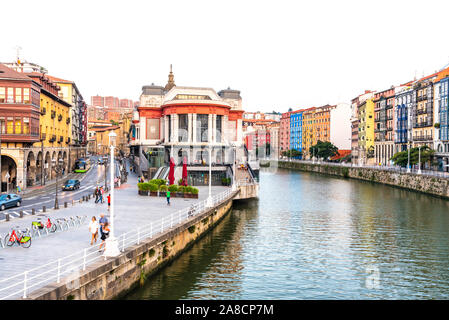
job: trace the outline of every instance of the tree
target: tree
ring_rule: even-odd
[[[289,149],[291,150],[284,151],[281,153],[283,157],[284,156],[290,158],[294,158],[302,156],[302,152],[299,151],[295,149]]]
[[[391,159],[395,165],[398,165],[402,167],[406,167],[408,162],[408,150],[407,150],[396,153]],[[424,163],[430,161],[435,151],[431,149],[427,146],[423,146],[420,153],[421,159],[421,163]],[[418,164],[419,162],[419,147],[415,147],[410,149],[410,165]]]
[[[310,147],[309,151],[311,155],[320,158],[328,159],[336,155],[339,155],[338,150],[338,148],[330,142],[326,141],[324,142],[319,140],[316,145]]]

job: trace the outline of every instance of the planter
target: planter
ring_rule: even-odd
[[[158,192],[156,191],[151,191],[150,194],[150,196],[158,196]]]
[[[164,191],[159,191],[159,196],[162,197],[166,197],[166,192]]]
[[[144,196],[148,196],[149,191],[138,190],[138,194]]]
[[[184,198],[184,193],[182,192],[177,192],[172,194],[176,195],[177,198]]]
[[[191,194],[192,198],[197,199],[198,199],[198,194]]]

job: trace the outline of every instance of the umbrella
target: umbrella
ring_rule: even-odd
[[[173,157],[171,157],[170,160],[170,167],[168,179],[169,179],[169,184],[172,185],[174,184],[174,169],[175,165]]]
[[[187,186],[188,185],[187,180],[188,173],[187,172],[187,161],[186,157],[184,157],[183,162],[182,180],[182,184],[183,186]]]

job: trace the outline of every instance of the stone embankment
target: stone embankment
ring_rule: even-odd
[[[280,168],[319,173],[347,178],[351,178],[389,185],[424,193],[449,199],[449,179],[411,173],[387,171],[360,167],[347,167],[329,164],[318,164],[298,162],[281,161],[269,160],[270,167],[278,166]],[[265,165],[269,161],[262,161]]]

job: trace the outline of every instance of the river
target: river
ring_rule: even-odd
[[[235,204],[231,213],[215,228],[189,250],[171,264],[146,281],[145,285],[128,294],[126,299],[344,299],[449,299],[449,201],[409,191],[374,183],[333,177],[317,174],[270,168],[262,168],[260,174],[260,187],[259,200],[248,201]]]

